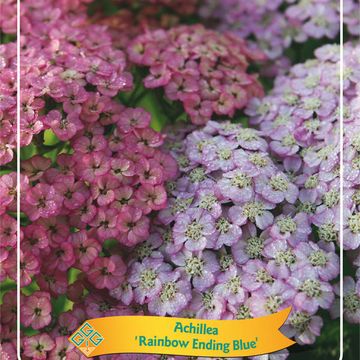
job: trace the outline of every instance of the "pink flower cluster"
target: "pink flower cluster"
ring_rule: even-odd
[[[30,327],[39,333],[34,336],[23,336],[23,359],[61,358],[60,353],[70,359],[83,359],[66,338],[87,318],[96,317],[100,314],[121,314],[131,311],[113,301],[107,307],[106,299],[110,290],[122,284],[127,268],[124,258],[129,248],[148,238],[151,212],[165,208],[167,195],[163,184],[177,176],[177,163],[172,157],[159,149],[165,137],[150,128],[151,115],[141,108],[126,108],[114,99],[119,91],[132,89],[132,77],[126,70],[125,55],[114,48],[105,27],[89,24],[83,13],[74,11],[71,1],[57,2],[46,0],[41,3],[28,0],[24,2],[23,13],[22,56],[22,146],[36,147],[36,154],[22,160],[21,207],[23,218],[20,264],[22,288],[30,285],[33,289],[30,293],[24,292],[21,302],[21,323],[25,328]],[[8,267],[16,272],[15,258],[10,250],[16,240],[14,219],[5,213],[1,218],[3,242],[9,254]],[[15,197],[15,173],[1,177],[0,189],[6,213],[13,209]],[[73,310],[55,317],[52,300],[64,296],[75,303]],[[80,277],[74,282],[69,283],[67,274],[77,268]],[[15,323],[10,321],[1,325],[10,332]],[[14,278],[15,274],[3,273],[3,277]],[[50,137],[52,144],[46,143]],[[90,295],[85,296],[85,288]]]
[[[7,34],[14,34],[16,33],[17,23],[17,1],[15,0],[2,0],[0,4],[0,35],[2,33],[1,32]]]
[[[17,78],[16,74],[17,68],[16,63],[17,51],[15,42],[2,43],[4,34],[10,34],[10,38],[4,40],[13,40],[16,29],[16,1],[10,1],[6,0],[0,2],[0,167],[1,171],[0,180],[0,282],[3,286],[5,280],[10,281],[16,281],[17,276],[16,267],[17,224],[16,217],[16,196],[17,194],[16,173],[11,172],[14,153],[16,146],[16,88]],[[2,303],[0,309],[0,359],[16,359],[16,292],[12,290],[10,291],[2,291]]]
[[[290,175],[300,191],[297,207],[308,213],[311,224],[316,227],[316,232],[319,239],[329,244],[338,242],[340,214],[339,141],[339,47],[335,45],[326,45],[316,50],[316,58],[292,67],[287,75],[278,77],[275,81],[275,87],[269,95],[260,100],[254,98],[246,111],[251,117],[251,123],[261,129],[270,144],[271,154],[283,165],[284,171]],[[357,270],[360,264],[358,254],[360,244],[359,185],[360,172],[359,163],[359,135],[360,119],[358,115],[359,105],[359,85],[360,75],[358,58],[359,46],[347,44],[344,50],[344,97],[345,107],[344,111],[345,129],[344,151],[345,161],[344,168],[345,204],[344,219],[344,249],[349,251],[349,257]],[[359,304],[360,292],[357,290],[346,304],[347,318],[352,322],[360,323],[360,308]]]
[[[182,143],[181,147],[176,146],[171,150],[179,163],[181,174],[177,181],[168,183],[169,205],[157,216],[150,239],[136,247],[130,259],[126,281],[109,292],[112,296],[129,306],[136,304],[144,307],[149,314],[212,319],[243,319],[267,315],[292,305],[293,309],[285,328],[286,333],[301,344],[312,344],[320,333],[322,319],[316,314],[320,308],[329,309],[334,302],[334,291],[330,281],[336,278],[339,272],[339,261],[334,244],[316,240],[312,233],[309,215],[295,206],[300,195],[298,187],[271,159],[268,145],[258,131],[227,122],[221,123],[210,121],[204,128],[191,132]]]
[[[244,108],[253,96],[261,96],[263,92],[262,88],[255,75],[247,73],[248,62],[262,58],[262,54],[249,49],[244,41],[230,34],[222,34],[206,29],[201,25],[175,27],[168,30],[161,30],[149,31],[135,38],[128,46],[128,53],[130,61],[137,65],[149,68],[149,72],[144,81],[144,86],[150,89],[163,88],[167,100],[181,102],[192,123],[197,124],[204,124],[215,116],[223,116],[232,117],[237,110]]]
[[[11,216],[16,212],[16,196],[17,192],[16,173],[12,172],[12,173],[5,174],[0,177],[0,252],[0,282],[4,281],[7,277],[12,280],[16,280],[16,260],[17,226],[16,217]]]
[[[88,124],[71,140],[70,145],[74,152],[73,154],[62,154],[58,156],[55,164],[51,165],[51,160],[37,155],[22,163],[23,173],[29,180],[30,184],[29,188],[23,188],[22,209],[33,223],[47,219],[54,219],[49,222],[58,225],[62,223],[61,219],[65,218],[68,226],[89,231],[92,229],[96,237],[103,241],[110,238],[116,238],[124,245],[131,246],[145,239],[148,235],[149,221],[147,215],[152,211],[162,209],[166,203],[166,194],[163,183],[176,175],[176,164],[172,158],[156,149],[162,144],[163,136],[148,128],[151,116],[142,109],[127,109],[120,113],[111,133],[106,135],[106,126]],[[59,239],[54,239],[54,246],[63,246],[69,231],[61,232]],[[48,116],[58,114],[56,110],[52,110]]]
[[[316,39],[326,38],[333,39],[338,35],[340,27],[340,5],[338,0],[321,0],[303,1],[283,0],[261,1],[223,0],[208,0],[200,9],[201,16],[206,19],[217,19],[219,29],[225,31],[232,31],[244,39],[254,39],[254,46],[261,48],[271,60],[275,61],[276,71],[282,71],[288,60],[283,56],[285,51],[294,42],[303,43],[311,38]],[[359,3],[355,0],[344,0],[344,21],[350,34],[357,36],[360,30]]]
[[[114,44],[117,48],[126,49],[130,42],[139,35],[150,29],[166,29],[178,25],[182,19],[186,19],[187,16],[192,15],[197,11],[197,6],[198,0],[136,0],[115,0],[112,4],[118,7],[118,11],[110,15],[101,11],[101,6],[94,16],[92,21],[108,26]]]
[[[5,44],[0,44],[0,166],[6,165],[13,160],[14,150],[16,147],[16,86],[17,79],[16,72],[16,44],[12,42]]]
[[[23,5],[22,30],[22,36],[21,41],[24,46],[21,56],[21,146],[26,146],[30,144],[34,136],[49,128],[63,141],[67,141],[84,128],[84,124],[90,124],[96,122],[102,115],[102,122],[111,124],[117,120],[113,118],[122,107],[110,100],[120,91],[130,90],[132,86],[132,76],[125,70],[126,64],[124,53],[112,47],[111,38],[104,26],[90,25],[83,14],[74,13],[71,2],[66,1],[59,3],[49,0],[43,2],[25,1]],[[44,110],[55,110],[43,116]]]
[[[12,35],[16,33],[16,16],[17,8],[15,0],[3,0],[0,5],[0,166],[10,163],[13,158],[13,152],[16,147],[16,85],[17,81],[16,70],[17,72],[16,59],[17,52],[15,42],[10,42],[3,44],[3,34],[10,34]]]

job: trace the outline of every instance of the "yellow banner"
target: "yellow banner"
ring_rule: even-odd
[[[177,355],[208,357],[235,357],[252,356],[271,353],[288,347],[296,343],[283,335],[279,330],[286,320],[292,308],[288,308],[277,313],[267,316],[253,319],[239,320],[205,320],[147,316],[121,316],[91,319],[85,322],[69,339],[82,353],[88,357],[109,354],[133,353]]]

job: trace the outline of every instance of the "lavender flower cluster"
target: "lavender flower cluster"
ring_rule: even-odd
[[[284,170],[299,188],[299,197],[296,207],[308,213],[311,225],[315,226],[318,239],[328,244],[339,244],[340,198],[339,112],[339,47],[335,45],[326,45],[316,50],[316,58],[292,67],[288,76],[281,76],[276,79],[274,88],[271,93],[262,100],[253,99],[246,111],[251,117],[251,124],[260,128],[269,143],[272,156],[283,165]],[[349,255],[355,267],[359,267],[358,253],[360,242],[359,212],[357,200],[360,174],[358,166],[359,152],[357,145],[359,134],[360,119],[358,114],[359,92],[359,45],[347,44],[344,49],[344,96],[345,108],[344,112],[345,126],[344,154],[345,158],[344,171],[344,191],[345,195],[344,206],[344,249],[350,251]],[[347,319],[352,322],[360,322],[360,295],[358,278],[356,290],[354,281],[348,290],[349,296],[345,304]]]
[[[345,89],[344,130],[345,134],[344,143],[344,223],[345,227],[344,232],[344,247],[356,270],[355,279],[347,275],[344,279],[344,317],[348,322],[358,324],[360,323],[360,203],[359,199],[360,193],[360,168],[359,164],[360,158],[360,98],[359,75],[360,68],[359,57],[360,46],[351,46],[349,43],[345,49],[345,72],[346,78]],[[338,312],[337,303],[334,308],[334,313]],[[336,293],[340,296],[340,289],[338,288]]]
[[[175,27],[168,30],[161,30],[149,31],[137,37],[129,44],[127,52],[132,63],[149,68],[149,73],[144,80],[144,86],[150,89],[163,88],[167,99],[171,101],[180,101],[193,124],[204,124],[215,116],[223,116],[232,117],[236,110],[243,109],[253,96],[261,96],[263,92],[262,87],[255,76],[247,72],[248,62],[263,58],[262,53],[250,50],[242,39],[230,34],[222,34],[206,29],[201,25]]]
[[[308,1],[300,0],[247,1],[237,0],[207,0],[200,10],[200,14],[205,18],[216,19],[219,29],[223,31],[232,31],[244,39],[254,39],[254,46],[261,48],[271,60],[275,61],[277,71],[281,70],[288,62],[283,53],[294,42],[302,43],[312,38],[318,39],[325,38],[333,39],[338,35],[340,27],[340,3],[336,0],[312,0]],[[344,22],[350,34],[357,37],[360,33],[359,3],[355,0],[344,0]]]
[[[182,143],[181,148],[175,147],[172,152],[179,162],[181,174],[177,181],[168,183],[169,205],[165,210],[160,211],[150,239],[136,248],[129,266],[126,282],[109,293],[127,305],[134,304],[145,306],[149,314],[212,319],[244,319],[271,314],[291,305],[293,309],[284,331],[302,344],[311,344],[320,333],[323,320],[316,314],[320,308],[329,310],[334,300],[334,290],[331,282],[339,274],[339,261],[334,244],[316,240],[312,233],[310,215],[294,206],[300,195],[299,186],[272,161],[269,147],[259,131],[227,122],[221,123],[210,121],[204,128],[191,132]]]

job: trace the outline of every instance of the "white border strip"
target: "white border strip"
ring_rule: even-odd
[[[20,242],[21,238],[20,233],[21,233],[20,220],[20,197],[21,193],[20,184],[20,174],[21,170],[20,163],[20,109],[21,100],[20,85],[20,52],[21,48],[20,43],[20,0],[17,0],[17,37],[16,41],[17,45],[17,110],[16,114],[17,118],[17,172],[17,205],[16,203],[17,211],[17,289],[16,287],[17,293],[17,358],[21,360],[21,349],[20,314],[20,281],[21,283],[20,274]]]
[[[344,0],[340,0],[340,86],[340,145],[340,227],[339,231],[340,245],[340,340],[340,349],[339,360],[343,360],[343,227],[344,223],[343,214],[344,214],[343,209],[344,202],[343,195],[343,177],[344,173],[343,165],[344,153],[343,149],[344,139],[344,123],[343,119],[344,109],[343,84],[344,56],[344,38],[343,34],[344,4]],[[21,360],[21,353],[20,346],[21,342],[20,319],[20,300],[21,296],[20,281],[20,235],[21,231],[20,222],[20,196],[21,192],[20,185],[21,162],[20,155],[20,106],[21,102],[20,83],[20,72],[21,68],[20,63],[20,52],[21,48],[20,43],[20,0],[17,0],[17,85],[17,169],[17,290],[16,288],[17,296],[17,358]]]
[[[344,345],[343,336],[343,275],[344,277],[343,268],[343,252],[344,218],[343,219],[344,213],[344,164],[344,118],[343,119],[344,111],[344,96],[343,92],[344,88],[343,84],[344,66],[344,35],[343,31],[344,23],[344,0],[340,0],[340,70],[339,68],[340,74],[339,80],[340,82],[340,99],[339,97],[340,105],[340,144],[339,142],[340,150],[340,227],[339,231],[340,249],[340,321],[340,336],[339,343],[340,347],[339,360],[343,360],[343,343]]]

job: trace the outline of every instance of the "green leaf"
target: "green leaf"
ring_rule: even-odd
[[[49,129],[44,131],[44,140],[43,144],[47,146],[52,146],[58,144],[60,141],[53,131]]]
[[[17,170],[13,169],[15,170],[7,169],[3,169],[5,170],[0,170],[0,176],[11,173],[12,172]]]
[[[25,287],[22,287],[21,290],[22,294],[26,296],[30,296],[32,294],[36,291],[40,290],[39,286],[38,285],[34,279],[32,282],[32,283]]]
[[[10,279],[5,279],[4,281],[0,283],[0,305],[2,304],[2,300],[4,295],[9,291],[14,290],[16,290],[16,282]]]
[[[110,250],[112,249],[118,245],[119,245],[119,244],[118,240],[114,239],[108,239],[106,240],[105,240],[103,244],[103,248],[108,249],[106,250]]]
[[[40,331],[32,329],[31,327],[26,328],[22,326],[21,325],[21,329],[25,336],[32,336],[36,335],[40,333]]]
[[[167,124],[169,119],[168,118],[167,114],[164,112],[162,107],[157,97],[155,92],[149,91],[145,96],[141,98],[141,100],[136,105],[142,107],[146,110],[151,113],[152,117],[152,119],[151,126],[154,130],[159,131]]]
[[[78,277],[82,272],[79,270],[75,268],[71,268],[68,273],[68,281],[70,285],[74,283],[77,279]]]
[[[32,143],[31,144],[27,146],[20,149],[20,155],[21,161],[27,160],[31,158],[32,157],[37,154],[37,150],[36,146]]]
[[[72,302],[64,295],[60,295],[59,297],[55,298],[52,299],[53,313],[56,317],[57,316],[64,312],[71,310],[73,306],[73,302]]]
[[[15,42],[16,40],[16,35],[14,34],[8,34],[2,33],[0,30],[0,44],[7,44],[5,43]]]

